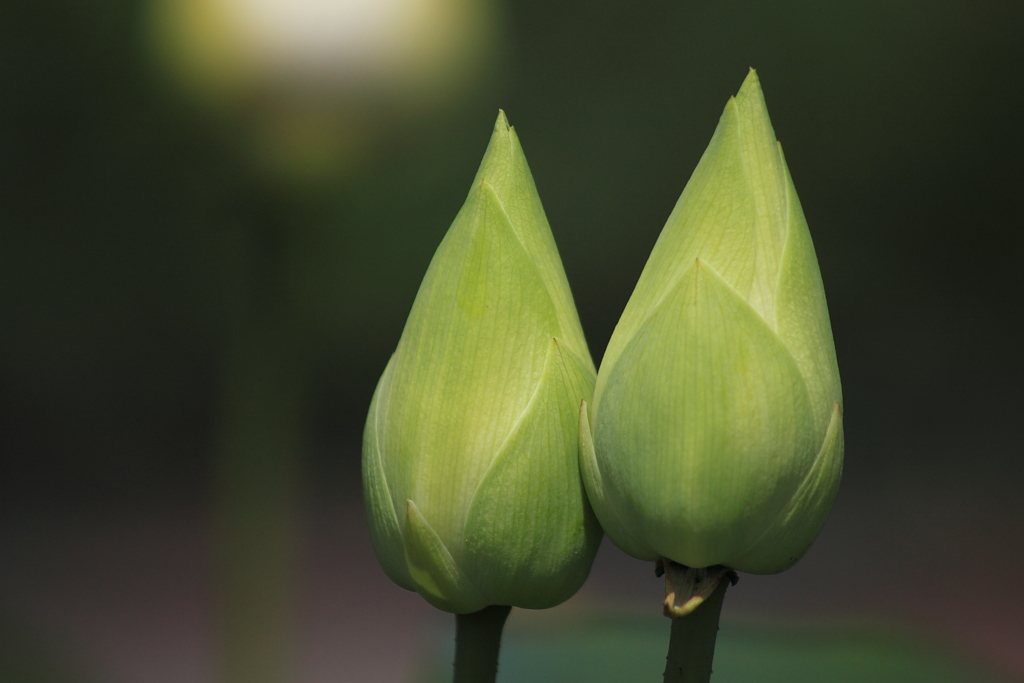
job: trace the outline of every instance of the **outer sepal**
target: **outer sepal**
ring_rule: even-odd
[[[592,394],[594,375],[582,360],[557,339],[551,339],[543,376],[536,392],[475,492],[466,522],[466,564],[483,592],[522,607],[540,609],[557,605],[575,593],[586,578],[602,533],[585,496],[575,456],[577,437],[575,405]],[[566,457],[552,457],[553,453],[564,453]]]
[[[440,537],[410,498],[407,502],[404,535],[404,546],[406,563],[417,590],[428,602],[442,610],[457,613],[468,613],[480,610],[489,604],[461,569]]]
[[[380,420],[380,404],[382,395],[388,395],[394,359],[392,355],[374,393],[364,433],[363,450],[363,476],[366,512],[371,531],[370,537],[376,555],[385,572],[396,584],[408,590],[415,590],[415,584],[409,573],[404,555],[402,533],[381,460],[380,445],[380,433],[382,428]]]
[[[564,344],[571,348],[588,368],[596,374],[596,370],[591,359],[561,260],[522,147],[515,129],[510,126],[503,111],[499,111],[491,139],[473,184],[485,181],[492,187],[515,233],[537,270],[554,306],[561,330],[559,337]]]
[[[831,422],[834,404],[842,402],[839,372],[824,289],[809,229],[787,168],[786,171],[788,229],[776,293],[776,330],[792,354],[803,375],[815,414],[815,425],[820,430],[825,430]]]
[[[606,492],[595,450],[590,419],[590,411],[587,402],[583,401],[580,407],[578,426],[580,449],[580,469],[588,498],[606,533],[625,552],[640,559],[653,560],[659,559],[660,555],[632,534],[632,517],[625,505],[622,513],[610,500]],[[628,519],[621,516],[627,515]]]
[[[743,554],[730,562],[730,566],[742,567],[752,573],[775,573],[789,568],[805,554],[822,527],[834,501],[842,473],[844,441],[841,408],[837,402],[834,407],[825,440],[809,472],[781,513],[755,545]]]
[[[763,519],[777,516],[809,468],[818,446],[813,435],[813,419],[799,370],[779,338],[736,292],[708,265],[696,260],[627,346],[605,381],[601,408],[594,430],[596,442],[606,446],[596,453],[601,472],[618,483],[609,499],[639,538],[661,556],[694,568],[726,563],[750,547],[763,532]]]
[[[456,553],[461,546],[461,535],[467,509],[476,487],[522,412],[541,377],[547,343],[560,332],[556,314],[534,266],[511,227],[492,188],[483,181],[471,195],[428,270],[395,355],[395,368],[383,418],[388,426],[381,445],[388,455],[384,467],[389,485],[428,511],[434,527]]]

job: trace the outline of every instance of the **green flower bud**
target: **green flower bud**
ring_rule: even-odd
[[[430,263],[397,348],[380,380],[370,407],[364,436],[363,475],[373,546],[384,571],[400,586],[417,592],[438,608],[457,613],[473,612],[493,604],[545,609],[574,595],[588,574],[602,534],[584,493],[578,465],[578,413],[581,402],[592,397],[595,372],[557,250],[517,136],[501,112],[469,196]]]
[[[666,559],[695,569],[717,565],[754,573],[774,573],[788,568],[803,555],[819,531],[832,504],[841,476],[843,445],[840,381],[822,282],[806,221],[769,119],[757,75],[751,70],[738,94],[729,101],[711,141],[666,224],[609,343],[598,378],[593,404],[581,411],[581,464],[590,501],[610,538],[625,551],[641,559]]]

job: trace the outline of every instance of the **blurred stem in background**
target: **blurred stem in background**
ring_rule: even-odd
[[[227,330],[217,444],[215,486],[215,536],[216,592],[220,646],[219,680],[229,683],[276,683],[293,680],[296,614],[296,561],[299,556],[298,512],[308,371],[308,350],[284,265],[294,248],[294,234],[283,225],[248,225],[243,239],[240,307],[232,313]],[[268,211],[248,213],[251,220],[263,221],[288,206],[271,206]]]
[[[304,372],[295,345],[291,343],[287,321],[278,329],[272,319],[256,322],[229,345],[226,359],[216,467],[216,546],[215,551],[222,673],[220,680],[241,683],[278,682],[290,680],[290,665],[293,660],[296,556],[298,547],[296,506],[300,464]]]
[[[312,289],[302,273],[321,257],[315,250],[317,220],[309,210],[340,187],[380,141],[405,124],[451,108],[465,88],[487,71],[495,45],[497,4],[490,0],[363,0],[335,3],[312,0],[150,0],[153,45],[170,78],[199,106],[208,111],[257,177],[235,203],[244,216],[243,237],[229,258],[240,260],[235,295],[228,322],[219,420],[215,486],[217,591],[223,681],[245,683],[288,681],[295,642],[294,594],[301,451],[309,377],[309,358],[323,350],[316,306],[344,298],[344,292]],[[330,230],[342,232],[345,226],[331,224]],[[274,188],[268,199],[263,182]]]

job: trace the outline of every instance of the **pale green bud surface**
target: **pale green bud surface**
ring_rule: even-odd
[[[593,402],[581,411],[581,466],[591,503],[608,536],[625,551],[641,559],[666,559],[694,568],[718,565],[754,573],[774,573],[788,568],[804,554],[820,530],[838,489],[843,457],[841,389],[825,295],[808,227],[769,118],[756,72],[751,70],[738,94],[729,100],[713,137],[664,228],[609,343],[598,378]]]
[[[474,612],[492,604],[545,609],[573,596],[588,575],[602,532],[585,497],[578,464],[578,414],[581,401],[591,398],[596,375],[553,238],[517,136],[501,113],[468,197],[430,263],[398,345],[379,382],[368,415],[363,444],[363,480],[374,551],[388,576],[402,587],[416,591],[438,608],[457,613]]]

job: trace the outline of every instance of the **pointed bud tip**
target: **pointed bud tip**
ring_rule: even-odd
[[[492,131],[488,145],[476,177],[476,186],[484,178],[491,179],[492,188],[498,196],[502,196],[504,184],[501,179],[507,176],[518,162],[517,159],[523,155],[514,129],[509,123],[504,110],[499,109]]]
[[[767,117],[767,109],[762,88],[759,77],[755,69],[751,67],[739,90],[733,99],[736,101],[736,105],[741,109],[746,110],[748,116],[752,114],[754,109],[759,110]]]
[[[503,109],[499,109],[497,118],[494,127],[494,131],[502,133],[509,131],[512,127],[509,122],[506,114]]]

